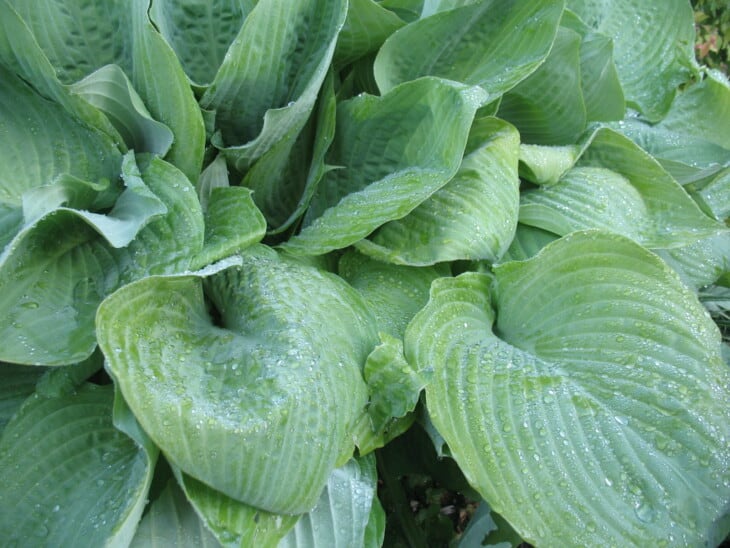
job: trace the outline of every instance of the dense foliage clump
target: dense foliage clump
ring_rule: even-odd
[[[697,63],[695,55],[720,69],[726,61],[724,15],[711,1],[694,4],[720,22],[708,28],[686,0],[296,0],[179,1],[173,0],[0,0],[0,538],[7,546],[496,546],[716,546],[730,532],[730,375],[727,338],[730,304],[730,84],[722,72]]]

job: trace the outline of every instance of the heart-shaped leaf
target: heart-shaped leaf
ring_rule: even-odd
[[[476,272],[435,281],[430,302],[414,319],[406,333],[406,358],[420,367],[434,367],[434,378],[426,389],[427,406],[432,419],[470,483],[527,541],[540,545],[715,545],[727,533],[722,522],[730,501],[727,441],[730,437],[730,372],[721,357],[720,333],[694,295],[660,259],[629,239],[600,231],[576,232],[548,245],[531,260],[505,263],[495,268],[495,280]]]
[[[368,354],[377,342],[374,319],[357,293],[340,279],[313,268],[280,260],[273,251],[261,248],[243,257],[243,265],[211,276],[203,287],[202,274],[149,277],[124,287],[102,302],[97,317],[97,335],[112,374],[141,425],[171,461],[183,471],[231,497],[257,508],[277,513],[302,513],[312,509],[333,467],[353,452],[353,441],[350,432],[368,400],[361,370]],[[210,317],[209,306],[218,319]]]

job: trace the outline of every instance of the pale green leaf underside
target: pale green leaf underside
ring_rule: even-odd
[[[438,13],[410,24],[397,31],[387,39],[376,58],[374,67],[375,77],[381,92],[385,93],[399,84],[425,76],[435,76],[483,87],[491,100],[507,91],[537,68],[544,60],[551,48],[563,9],[563,2],[556,0],[539,0],[528,2],[506,1],[498,2],[489,0]]]
[[[299,519],[293,529],[278,544],[278,548],[321,548],[366,546],[365,541],[366,530],[374,503],[377,478],[374,454],[364,457],[350,460],[343,466],[334,470],[329,477],[327,484],[313,510]]]
[[[425,391],[429,412],[471,485],[531,543],[551,545],[695,545],[716,544],[725,532],[713,529],[730,502],[728,486],[728,371],[720,356],[719,332],[694,295],[660,259],[624,237],[595,230],[572,234],[553,243],[531,260],[498,265],[492,296],[488,277],[472,273],[434,283],[430,304],[414,319],[406,334],[406,357],[420,367],[434,366],[434,378]],[[489,305],[493,298],[499,320]]]
[[[118,65],[104,65],[80,81],[70,86],[70,90],[101,110],[106,115],[122,137],[127,148],[132,149],[137,153],[148,152],[164,156],[172,145],[174,137],[170,129],[162,123],[153,120],[128,78]]]
[[[494,118],[482,118],[474,122],[467,146],[467,152],[455,177],[405,217],[385,224],[368,238],[356,244],[359,250],[378,259],[399,264],[426,265],[455,260],[475,260],[484,259],[494,262],[502,256],[513,237],[517,219],[519,195],[518,161],[520,136],[513,126]]]
[[[582,148],[577,145],[553,146],[529,144],[522,143],[520,147],[520,162],[519,171],[520,177],[536,184],[554,184],[573,166],[582,152]]]
[[[650,120],[657,121],[667,112],[678,85],[684,82],[689,76],[686,67],[693,62],[694,27],[692,10],[689,4],[683,0],[670,0],[660,3],[650,0],[567,0],[567,7],[579,15],[587,26],[613,39],[615,65],[628,103],[634,105]]]
[[[331,470],[353,447],[348,433],[362,411],[367,397],[360,370],[376,339],[373,319],[356,293],[342,282],[315,269],[277,260],[272,254],[259,251],[243,258],[243,266],[212,276],[206,282],[206,292],[219,317],[215,325],[207,310],[199,275],[151,277],[124,287],[105,300],[97,316],[97,337],[125,398],[146,431],[176,466],[229,496],[256,507],[279,513],[302,513],[312,508]]]
[[[304,229],[282,246],[287,251],[299,254],[320,254],[350,245],[371,233],[374,229],[388,221],[404,216],[446,183],[455,173],[464,150],[469,126],[483,95],[478,88],[469,88],[449,81],[433,78],[425,78],[403,84],[382,97],[363,95],[340,104],[337,113],[337,128],[334,141],[327,157],[327,163],[339,168],[326,173],[318,187],[306,217]]]
[[[7,427],[0,442],[0,472],[5,479],[0,486],[0,536],[8,543],[26,546],[59,546],[102,545],[115,542],[125,545],[130,541],[130,524],[133,528],[140,516],[151,478],[154,460],[112,425],[113,388],[86,384],[71,394],[48,398],[36,394],[30,397]]]

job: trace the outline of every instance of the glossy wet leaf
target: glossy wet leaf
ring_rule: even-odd
[[[720,333],[696,298],[660,259],[624,237],[598,231],[585,231],[556,240],[531,260],[505,263],[495,268],[495,281],[475,272],[435,282],[430,303],[413,321],[406,334],[406,357],[420,368],[434,367],[434,377],[426,390],[427,405],[433,421],[471,484],[529,542],[540,544],[582,545],[595,543],[700,545],[716,543],[726,532],[720,522],[729,498],[726,442],[728,435],[728,370],[720,355]],[[550,504],[538,503],[548,496]]]

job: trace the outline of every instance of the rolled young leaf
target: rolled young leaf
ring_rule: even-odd
[[[280,260],[273,251],[261,247],[243,256],[243,266],[212,275],[202,286],[205,273],[149,277],[121,288],[103,302],[97,315],[97,336],[110,370],[140,424],[170,460],[185,473],[246,504],[275,513],[302,513],[312,509],[334,465],[351,455],[354,446],[350,431],[365,407],[367,393],[361,370],[367,356],[377,340],[373,318],[357,293],[338,278],[312,268]],[[216,315],[215,321],[209,314],[206,294]]]
[[[434,367],[434,376],[425,393],[430,416],[471,484],[510,522],[525,540],[540,545],[714,545],[727,533],[721,521],[730,501],[726,440],[730,434],[728,403],[730,374],[721,356],[720,333],[695,296],[659,258],[627,238],[597,230],[574,233],[550,244],[532,259],[498,265],[491,290],[489,277],[474,272],[434,282],[430,304],[414,318],[406,333],[406,357],[419,367]]]

